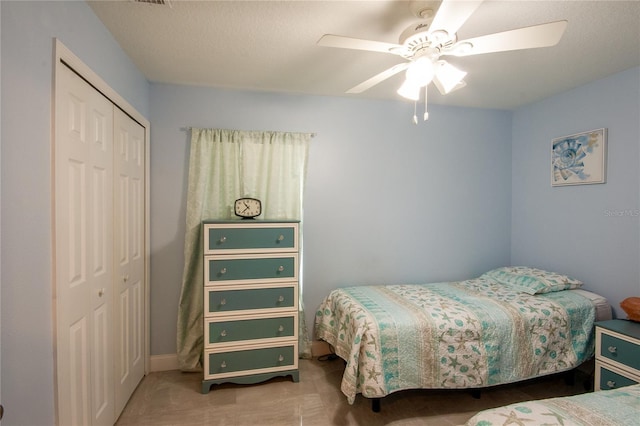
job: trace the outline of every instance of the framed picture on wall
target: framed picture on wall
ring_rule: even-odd
[[[552,140],[551,161],[551,180],[552,186],[558,186],[605,183],[606,175],[607,128],[603,128],[557,138]]]

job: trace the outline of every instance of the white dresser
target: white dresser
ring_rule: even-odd
[[[299,223],[291,221],[235,220],[231,221],[207,221],[203,223],[204,261],[204,375],[201,393],[208,393],[212,385],[227,382],[244,384],[257,383],[276,376],[291,376],[294,382],[299,382],[298,361],[298,319]]]

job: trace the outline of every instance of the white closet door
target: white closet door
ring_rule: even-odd
[[[61,66],[56,81],[56,134],[54,151],[55,185],[54,191],[55,207],[55,268],[56,284],[55,293],[57,344],[56,350],[58,393],[58,424],[71,425],[110,425],[114,424],[113,335],[113,249],[112,245],[113,177],[113,104],[65,66]]]
[[[114,234],[116,287],[115,342],[115,358],[116,377],[115,390],[116,416],[120,414],[130,396],[144,375],[144,280],[145,266],[144,261],[145,163],[145,129],[116,107],[114,114],[114,141],[115,145],[114,170],[115,181],[114,212]]]

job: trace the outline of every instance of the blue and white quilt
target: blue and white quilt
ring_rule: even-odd
[[[467,422],[466,426],[531,425],[597,426],[637,426],[640,422],[640,384],[626,387],[573,396],[518,403],[483,411],[475,415]]]
[[[570,290],[531,295],[486,276],[459,282],[412,285],[361,286],[338,289],[331,292],[317,309],[315,324],[317,338],[329,343],[347,363],[340,388],[352,404],[357,393],[369,398],[381,397],[400,390],[422,388],[479,388],[518,381],[572,369],[593,355],[595,310],[590,300]]]

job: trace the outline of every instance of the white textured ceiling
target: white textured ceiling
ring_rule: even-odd
[[[140,70],[150,81],[214,87],[320,95],[384,99],[402,99],[395,93],[404,78],[399,74],[359,95],[346,95],[345,90],[404,60],[394,55],[317,46],[316,42],[324,34],[329,33],[358,38],[397,43],[399,34],[418,19],[411,14],[408,1],[216,1],[170,0],[171,7],[137,3],[130,0],[112,1],[87,1],[92,8]],[[557,1],[486,0],[457,33],[459,40],[562,19],[568,20],[568,27],[559,44],[553,47],[462,57],[446,57],[450,63],[469,72],[464,88],[442,97],[432,85],[429,90],[429,103],[449,105],[509,109],[532,102],[630,68],[640,66],[640,1]]]

